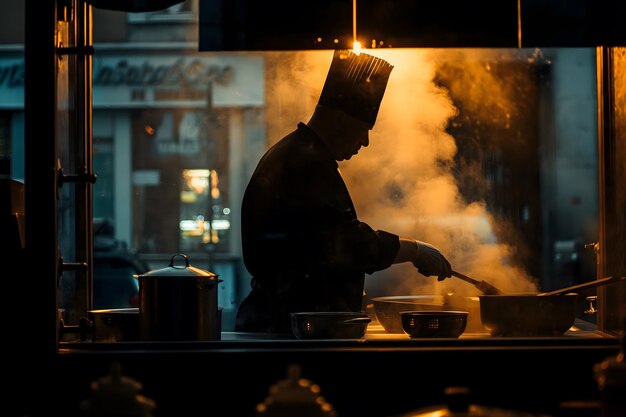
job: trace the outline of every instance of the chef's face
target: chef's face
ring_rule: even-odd
[[[348,160],[354,155],[356,155],[361,147],[367,147],[369,144],[369,132],[370,128],[369,124],[346,115],[343,125],[343,130],[341,143],[338,146],[336,158],[337,161]]]

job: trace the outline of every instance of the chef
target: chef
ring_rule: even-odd
[[[411,262],[423,276],[436,276],[439,281],[451,276],[451,265],[444,255],[435,247],[425,242],[374,228],[359,220],[349,193],[339,171],[337,161],[348,160],[369,144],[369,131],[373,128],[393,65],[369,54],[338,50],[334,54],[318,103],[309,121],[300,124],[267,151],[258,164],[245,190],[242,205],[242,239],[244,264],[251,275],[251,291],[238,308],[235,331],[283,333],[291,333],[290,312],[339,311],[362,311],[365,276],[387,268],[396,263]]]

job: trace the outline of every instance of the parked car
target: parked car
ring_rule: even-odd
[[[94,263],[93,296],[93,309],[102,309],[138,307],[138,300],[139,284],[134,275],[146,273],[150,270],[149,265],[134,252],[130,250],[124,242],[108,236],[95,236],[93,257]]]

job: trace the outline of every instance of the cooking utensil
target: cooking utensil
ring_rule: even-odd
[[[626,277],[622,276],[611,276],[609,277],[601,278],[597,280],[592,281],[563,288],[547,292],[539,293],[538,296],[552,296],[565,294],[569,292],[574,292],[578,290],[588,289],[606,285],[621,282],[626,280]]]
[[[466,330],[468,311],[405,311],[400,313],[403,330],[412,338],[457,338]]]
[[[520,294],[486,295],[479,296],[480,304],[480,315],[482,323],[493,336],[529,337],[540,336],[561,336],[574,324],[576,313],[576,305],[578,294],[571,291],[588,289],[619,282],[626,282],[626,277],[608,277],[544,293]]]
[[[373,305],[376,318],[387,333],[404,333],[400,313],[404,311],[434,311],[449,310],[468,311],[467,326],[467,331],[472,332],[484,332],[485,330],[481,322],[480,315],[480,305],[478,297],[467,297],[448,294],[444,296],[427,295],[407,296],[387,296],[375,297],[371,299]]]
[[[451,275],[454,276],[473,285],[486,295],[495,295],[500,294],[503,292],[491,284],[483,280],[480,281],[463,274],[453,270]]]
[[[368,325],[372,320],[366,313],[356,312],[296,312],[291,314],[291,320],[292,330],[295,336],[299,339],[347,339],[362,338],[365,334]]]
[[[218,307],[218,283],[222,282],[216,274],[191,266],[186,255],[182,254],[173,255],[168,267],[152,271],[139,275],[134,275],[139,281],[140,332],[142,340],[163,341],[196,341],[221,340],[221,316]],[[185,265],[176,265],[175,260],[178,256],[184,259]]]

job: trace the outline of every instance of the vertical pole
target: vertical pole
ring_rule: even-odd
[[[57,243],[56,156],[57,152],[56,131],[56,32],[57,4],[55,0],[25,0],[25,89],[24,93],[25,189],[25,262],[23,267],[28,269],[28,276],[22,274],[14,278],[21,280],[17,285],[21,292],[10,295],[22,302],[20,319],[23,330],[15,338],[23,348],[19,349],[18,357],[21,363],[13,363],[11,368],[19,370],[18,380],[12,382],[17,398],[11,398],[20,406],[19,414],[34,417],[47,416],[46,401],[33,401],[36,393],[51,392],[58,341],[57,310]]]

